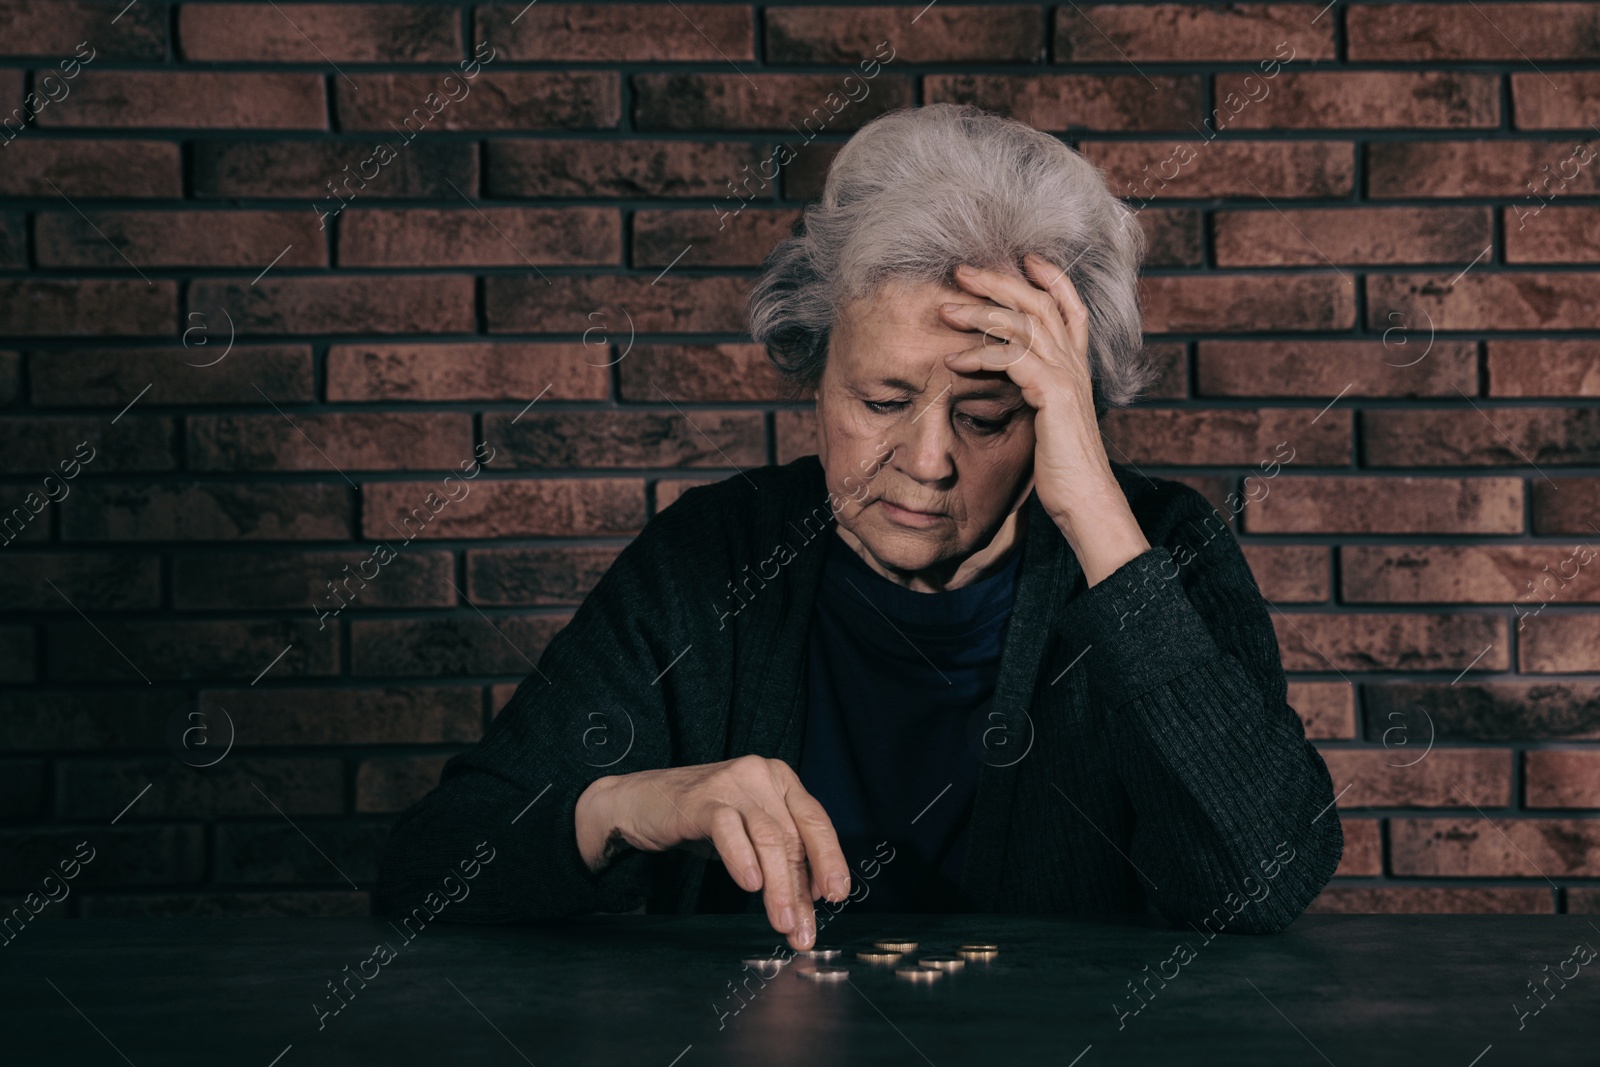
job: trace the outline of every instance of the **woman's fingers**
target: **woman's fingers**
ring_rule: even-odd
[[[811,899],[822,896],[834,903],[848,897],[850,886],[849,867],[832,824],[824,808],[796,779],[784,794],[789,811],[803,840],[811,879]]]
[[[713,811],[709,821],[713,844],[726,870],[737,885],[748,892],[760,891],[764,883],[759,859],[745,831],[744,821],[738,810],[730,805],[723,805]]]
[[[1030,273],[1030,277],[1018,277],[1013,274],[964,265],[955,272],[956,283],[964,289],[1024,314],[1032,316],[1063,350],[1071,344],[1071,331],[1057,295],[1061,283],[1070,286],[1065,274],[1042,258],[1029,253],[1024,262]],[[1057,273],[1061,275],[1060,282],[1049,290],[1029,279],[1035,275],[1047,277]]]
[[[756,809],[744,812],[746,831],[760,860],[764,886],[764,901],[769,921],[775,930],[788,936],[791,944],[797,949],[810,948],[815,929],[811,899],[802,891],[807,881],[802,840],[791,820],[787,826],[766,812]]]

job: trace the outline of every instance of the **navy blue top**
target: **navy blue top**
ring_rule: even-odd
[[[967,829],[981,764],[982,741],[1014,598],[1022,550],[1019,544],[999,571],[970,585],[936,594],[909,590],[874,572],[836,533],[831,537],[809,638],[809,699],[800,775],[803,785],[827,809],[850,865],[853,889],[874,861],[891,855],[877,846],[886,840],[895,851],[870,880],[870,888],[849,905],[852,911],[907,912],[967,911],[973,908],[958,889],[967,847]]]

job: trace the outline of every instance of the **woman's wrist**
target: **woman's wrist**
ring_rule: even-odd
[[[614,799],[619,776],[606,776],[592,782],[579,797],[574,812],[574,826],[578,850],[589,870],[594,874],[604,869],[626,845],[616,821]]]

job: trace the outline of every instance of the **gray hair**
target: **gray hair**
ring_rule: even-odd
[[[968,105],[942,103],[891,111],[867,123],[844,145],[830,166],[821,199],[807,206],[792,233],[770,252],[748,301],[750,331],[785,378],[799,389],[813,389],[822,377],[832,328],[843,305],[871,295],[888,279],[952,284],[957,263],[1020,273],[1022,254],[1031,251],[1063,267],[1089,312],[1089,354],[1097,418],[1110,406],[1130,404],[1159,374],[1143,347],[1136,277],[1147,247],[1144,232],[1107,186],[1102,171],[1059,139],[1018,121]]]

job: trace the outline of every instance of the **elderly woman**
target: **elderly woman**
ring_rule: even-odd
[[[761,911],[796,950],[814,945],[820,899],[828,910],[1114,913],[1150,910],[1212,933],[1281,931],[1328,882],[1343,849],[1329,774],[1290,705],[1270,615],[1234,538],[1198,491],[1108,460],[1097,420],[1148,385],[1135,286],[1144,237],[1093,166],[1051,135],[968,106],[937,105],[888,113],[860,129],[831,164],[822,198],[768,258],[750,300],[751,333],[815,403],[817,454],[691,489],[655,517],[610,567],[475,748],[450,760],[438,787],[405,815],[388,845],[377,902],[382,911],[408,910],[457,888],[445,918],[491,922],[645,908],[650,912]],[[457,872],[487,854],[468,896]]]

